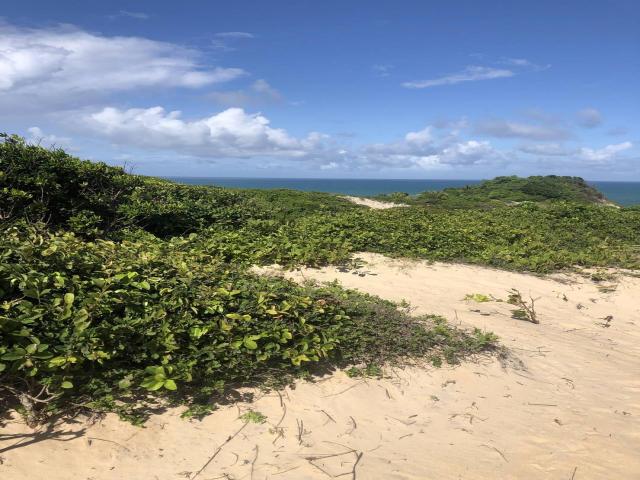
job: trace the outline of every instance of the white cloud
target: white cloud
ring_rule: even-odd
[[[121,110],[116,108],[108,107],[87,117],[83,123],[94,132],[107,138],[116,144],[135,146],[154,150],[161,149],[177,151],[203,157],[232,157],[243,158],[273,156],[304,157],[322,152],[325,136],[315,132],[310,133],[307,137],[300,139],[291,136],[285,130],[271,127],[268,119],[260,114],[249,114],[239,108],[231,108],[211,116],[192,120],[183,120],[179,111],[167,112],[161,107]]]
[[[262,79],[258,79],[252,84],[251,89],[255,92],[274,101],[278,101],[282,100],[282,96],[279,91],[272,87],[266,80]]]
[[[428,126],[422,130],[415,132],[408,132],[405,136],[405,142],[410,145],[413,145],[417,146],[430,144],[433,140],[432,127]]]
[[[545,157],[553,156],[556,157],[565,157],[568,162],[577,166],[591,165],[594,166],[610,164],[621,159],[620,153],[633,148],[632,142],[627,141],[622,143],[608,145],[598,149],[586,147],[574,148],[568,148],[560,144],[542,144],[522,145],[518,150],[525,153]]]
[[[109,18],[114,19],[118,18],[119,17],[126,17],[141,20],[146,20],[150,18],[150,15],[147,14],[142,12],[136,12],[124,10],[120,10],[117,14],[113,15],[110,15]]]
[[[216,37],[222,38],[243,39],[251,39],[256,37],[252,34],[248,32],[236,31],[231,31],[229,32],[222,32],[216,33]]]
[[[103,96],[108,93],[153,87],[174,87],[197,88],[232,80],[246,73],[240,68],[207,67],[200,63],[201,58],[198,51],[173,44],[136,37],[108,37],[87,32],[71,26],[36,29],[20,28],[0,23],[0,103],[20,105],[22,101],[43,107],[46,100],[77,102],[84,96]]]
[[[230,45],[239,41],[243,40],[252,39],[256,37],[249,32],[235,31],[231,31],[229,32],[220,32],[215,34],[216,38],[211,41],[211,45],[214,49],[226,52],[233,51],[237,49]]]
[[[407,88],[420,89],[444,85],[450,85],[464,82],[486,80],[501,78],[511,77],[515,75],[513,71],[506,69],[500,69],[482,66],[469,66],[461,72],[433,79],[405,82],[402,85]]]
[[[499,161],[503,160],[504,154],[494,149],[488,141],[468,140],[461,140],[457,138],[457,133],[450,132],[436,137],[433,126],[428,126],[420,131],[407,133],[401,141],[384,144],[375,144],[366,146],[358,156],[359,162],[370,166],[400,168],[410,168],[414,167],[429,169],[465,165],[474,165]]]
[[[557,143],[551,143],[549,144],[537,144],[523,145],[517,149],[522,152],[534,155],[549,156],[564,156],[569,155],[572,151]]]
[[[618,159],[619,153],[632,148],[633,144],[628,141],[617,144],[611,144],[599,149],[586,148],[584,147],[579,150],[578,157],[588,163],[597,165],[598,164],[605,164],[610,163]]]
[[[240,107],[257,106],[272,103],[278,103],[283,100],[283,96],[278,90],[274,88],[264,79],[257,79],[247,90],[213,91],[206,96],[219,105],[231,107]]]
[[[537,71],[546,70],[552,66],[549,64],[541,65],[524,58],[505,58],[501,63],[531,70]]]
[[[393,70],[394,66],[390,64],[376,64],[372,66],[372,69],[375,75],[381,77],[386,77],[390,75],[391,70]]]
[[[479,133],[501,138],[520,138],[543,141],[567,139],[570,136],[568,131],[561,127],[556,125],[532,124],[513,122],[501,120],[488,120],[477,123],[475,130]]]
[[[71,147],[71,139],[67,137],[62,137],[51,134],[45,134],[38,126],[34,126],[27,129],[29,136],[26,140],[30,143],[47,147],[59,147],[74,150]]]
[[[603,121],[601,113],[597,109],[593,108],[585,108],[577,113],[578,124],[586,128],[593,128],[599,126]]]

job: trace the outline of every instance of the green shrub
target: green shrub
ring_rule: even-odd
[[[164,241],[144,233],[137,241],[84,240],[71,233],[51,233],[39,227],[16,225],[5,230],[0,240],[0,395],[7,401],[20,401],[28,415],[51,412],[72,404],[129,411],[115,400],[133,402],[130,406],[144,409],[157,396],[173,396],[186,403],[207,399],[226,385],[278,381],[309,368],[312,363],[339,365],[401,361],[406,358],[444,355],[448,361],[493,347],[495,339],[477,332],[469,335],[448,326],[440,319],[415,320],[400,312],[389,302],[332,287],[316,289],[301,287],[284,280],[254,276],[222,261],[218,255],[205,252],[197,235]],[[38,410],[44,397],[46,410]]]
[[[78,407],[116,411],[129,420],[141,419],[155,405],[166,401],[190,404],[189,416],[211,411],[211,397],[239,385],[279,384],[322,367],[353,366],[352,372],[373,373],[387,363],[427,360],[437,365],[494,348],[496,340],[489,332],[456,330],[438,316],[410,317],[388,301],[336,287],[303,287],[284,280],[253,275],[248,268],[254,264],[317,265],[349,263],[353,252],[368,251],[397,256],[477,263],[542,273],[578,265],[640,268],[640,208],[610,208],[566,196],[586,189],[580,180],[539,177],[525,181],[500,178],[464,195],[447,191],[435,195],[443,201],[438,208],[411,207],[378,211],[355,206],[333,195],[282,190],[268,192],[191,186],[126,174],[122,169],[77,159],[62,152],[29,145],[17,137],[3,136],[0,142],[0,404],[18,406],[30,420]],[[544,199],[505,207],[503,198],[514,198]],[[549,186],[565,185],[559,194]]]

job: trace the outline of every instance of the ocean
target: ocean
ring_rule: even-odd
[[[253,178],[219,177],[165,177],[171,180],[182,183],[197,185],[213,185],[237,188],[275,189],[281,188],[308,191],[315,191],[358,196],[371,196],[384,193],[403,192],[414,194],[429,190],[441,190],[445,188],[458,187],[480,183],[482,180],[447,180],[377,179],[325,179],[293,178]],[[592,181],[588,182],[602,192],[609,199],[624,206],[640,204],[640,182]]]

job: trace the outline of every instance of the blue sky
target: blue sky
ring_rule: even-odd
[[[137,173],[156,175],[217,176],[404,178],[485,178],[506,174],[576,174],[592,180],[640,180],[640,3],[636,1],[302,1],[166,2],[26,1],[5,4],[0,22],[0,130],[17,133],[42,144],[62,146],[78,156],[127,166]]]

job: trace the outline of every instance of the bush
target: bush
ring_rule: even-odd
[[[130,419],[143,418],[154,405],[167,401],[192,405],[192,412],[204,412],[212,396],[241,384],[264,385],[284,382],[318,368],[354,365],[356,371],[375,372],[386,363],[428,360],[437,365],[496,347],[493,334],[456,330],[439,317],[412,318],[384,300],[331,286],[303,287],[284,280],[253,275],[248,268],[254,264],[313,265],[347,263],[355,251],[371,251],[396,256],[470,262],[541,273],[577,265],[640,268],[640,209],[614,208],[578,201],[558,201],[572,188],[585,189],[578,179],[499,179],[467,194],[444,192],[437,195],[444,203],[438,208],[412,207],[377,211],[355,206],[333,195],[282,190],[266,192],[181,185],[157,179],[128,175],[122,169],[75,159],[61,150],[48,150],[5,135],[0,143],[0,403],[19,407],[31,422],[53,413],[79,407],[115,411]],[[512,198],[543,198],[544,202],[506,206],[496,197],[507,191]],[[567,188],[558,195],[548,187],[559,182]]]
[[[147,234],[134,241],[86,241],[70,233],[51,233],[39,227],[14,226],[6,230],[0,240],[0,393],[5,402],[18,401],[30,419],[78,404],[91,408],[106,408],[130,415],[132,411],[145,411],[160,395],[188,403],[207,400],[226,385],[272,382],[307,370],[312,363],[334,365],[401,361],[407,358],[445,356],[448,361],[493,347],[495,339],[480,332],[469,335],[446,325],[442,319],[412,319],[387,302],[334,287],[317,289],[301,287],[284,280],[260,277],[243,272],[202,249],[197,235],[164,241]]]

